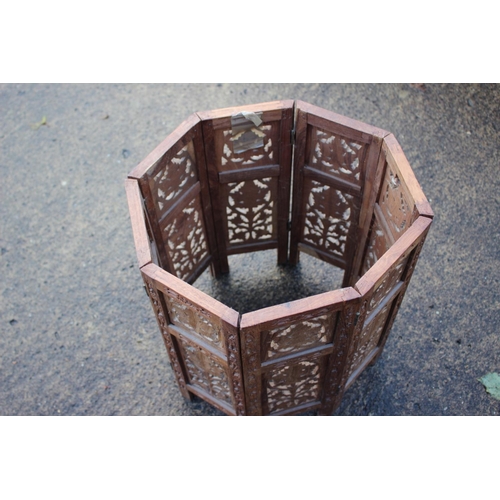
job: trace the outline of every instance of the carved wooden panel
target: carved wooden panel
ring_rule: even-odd
[[[354,140],[337,133],[332,133],[315,127],[311,127],[310,136],[310,145],[308,149],[309,154],[307,164],[325,173],[352,183],[357,185],[361,185],[362,179],[361,175],[366,153],[367,147],[366,143]]]
[[[231,405],[233,404],[229,382],[228,366],[224,361],[183,336],[179,336],[179,343],[187,374],[188,383],[206,392],[219,401]]]
[[[392,302],[388,302],[381,310],[371,321],[366,323],[361,331],[352,354],[351,363],[349,374],[350,375],[359,367],[368,355],[372,353],[373,349],[377,346],[382,334],[389,315]]]
[[[374,290],[368,307],[368,315],[379,306],[379,305],[395,288],[400,281],[406,265],[406,259],[403,259],[396,264],[388,271],[386,273],[383,280]]]
[[[157,173],[151,177],[150,181],[152,197],[154,201],[158,220],[162,220],[169,210],[179,198],[198,182],[198,168],[192,139],[168,160],[161,164],[161,168],[157,169]]]
[[[262,348],[261,359],[264,361],[281,357],[296,352],[314,347],[321,346],[332,342],[333,333],[336,317],[334,314],[325,314],[320,316],[297,321],[261,332],[262,338]]]
[[[226,242],[228,250],[235,245],[255,243],[266,241],[277,241],[277,178],[273,177],[247,180],[225,184],[226,230]]]
[[[216,130],[215,135],[215,148],[218,171],[225,171],[238,170],[255,167],[272,165],[279,163],[280,152],[279,149],[279,123],[258,126],[252,129],[252,133],[263,140],[260,147],[239,153],[234,151],[234,141],[238,139],[238,135],[233,135],[231,130],[225,129]]]
[[[278,248],[278,262],[283,263],[287,260],[288,238],[287,228],[289,205],[291,166],[291,134],[293,119],[293,101],[279,101],[270,103],[198,113],[202,119],[211,196],[214,209],[215,229],[223,271],[228,271],[227,254],[274,248]],[[244,131],[235,127],[235,118],[240,117],[243,122],[242,113],[251,113],[259,118]],[[247,136],[251,139],[245,142],[248,147],[241,147],[242,136]]]
[[[138,180],[144,204],[146,221],[152,249],[157,256],[156,260],[159,265],[178,277],[188,282],[193,282],[208,265],[212,264],[216,275],[219,271],[218,256],[216,248],[213,221],[200,120],[197,116],[192,115],[169,136],[142,162],[131,172],[130,177]]]
[[[271,414],[292,409],[310,404],[317,405],[321,398],[322,381],[323,380],[327,360],[324,356],[317,359],[307,359],[296,362],[291,362],[285,365],[279,365],[269,371],[264,377],[263,384],[265,388],[265,406],[267,406],[267,411]]]
[[[290,414],[321,407],[325,380],[332,386],[338,385],[343,372],[344,356],[339,365],[332,362],[331,357],[336,353],[336,346],[338,341],[342,357],[346,347],[344,343],[348,336],[336,338],[335,330],[339,314],[358,301],[359,294],[352,289],[343,289],[289,303],[286,307],[277,306],[243,315],[240,324],[247,407],[248,414],[253,415],[269,414],[273,415]],[[351,324],[354,311],[350,309]]]
[[[149,287],[149,292],[178,381],[183,385],[185,392],[198,395],[228,414],[246,414],[240,351],[238,333],[238,313],[185,283],[152,263],[142,268],[144,278]]]
[[[378,218],[374,215],[371,229],[364,260],[360,275],[364,275],[382,256],[391,246],[391,240],[380,224]]]
[[[355,227],[353,223],[357,213],[354,196],[326,184],[308,178],[304,179],[304,197],[305,203],[303,229],[301,241],[328,255],[334,256],[344,261],[348,242]]]
[[[165,301],[167,306],[169,318],[171,323],[181,329],[188,332],[218,348],[225,352],[224,339],[222,333],[222,327],[220,318],[209,315],[204,312],[200,312],[199,308],[193,307],[193,304],[180,300],[174,296],[167,296]]]
[[[350,379],[348,385],[357,377],[368,363],[373,362],[380,353],[391,327],[395,316],[400,305],[417,259],[419,250],[432,220],[425,217],[419,217],[406,231],[356,284],[356,289],[363,295],[363,301],[360,313],[359,326],[354,335],[349,354],[348,362]]]
[[[173,268],[173,273],[181,279],[188,281],[191,276],[206,262],[210,256],[203,214],[201,209],[199,197],[195,195],[186,206],[182,207],[161,222],[160,226],[162,230],[163,237],[166,244],[166,250]]]
[[[296,148],[294,156],[294,187],[290,259],[292,263],[298,262],[298,250],[303,251],[346,270],[346,277],[349,277],[356,247],[360,234],[365,238],[369,228],[364,232],[360,231],[361,208],[367,201],[369,191],[365,193],[365,181],[367,177],[371,180],[378,158],[383,131],[346,118],[305,103],[299,103],[296,125]]]
[[[402,186],[398,175],[386,163],[385,174],[383,179],[378,202],[383,217],[394,239],[397,240],[407,229],[411,223],[413,205],[409,199]]]

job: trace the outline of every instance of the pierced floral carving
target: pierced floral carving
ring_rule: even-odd
[[[364,158],[366,146],[350,139],[315,128],[312,128],[310,165],[315,168],[349,181],[359,185],[361,181],[361,168]]]
[[[290,324],[289,325],[262,332],[264,351],[263,355],[264,359],[271,359],[288,354],[321,345],[331,342],[333,332],[332,315],[326,314],[318,317]]]
[[[243,385],[242,367],[241,366],[237,332],[233,332],[226,336],[227,343],[228,365],[232,375],[230,382],[232,386],[236,412],[237,415],[246,415],[245,406],[245,397]]]
[[[182,351],[188,377],[190,384],[197,386],[205,390],[218,400],[226,402],[232,406],[231,393],[229,386],[227,371],[223,364],[202,348],[182,338],[179,343]]]
[[[412,211],[410,205],[404,192],[399,178],[390,168],[386,163],[386,170],[384,179],[382,185],[380,198],[378,202],[387,223],[393,236],[396,240],[410,227]]]
[[[406,259],[401,260],[396,266],[386,273],[386,275],[384,279],[376,289],[373,293],[372,298],[370,302],[368,310],[368,314],[376,308],[384,299],[391,291],[398,282],[399,282],[404,270],[406,263]]]
[[[267,379],[266,389],[269,412],[274,412],[291,408],[311,402],[318,401],[320,397],[321,360],[305,360],[297,363],[279,367],[268,374]]]
[[[203,314],[196,308],[192,305],[166,297],[166,302],[171,322],[173,324],[207,340],[212,344],[219,347],[223,347],[220,322],[216,322]]]
[[[363,264],[361,275],[365,274],[382,256],[390,247],[390,242],[386,235],[382,229],[376,216],[373,216],[372,228],[371,230],[370,239],[367,247],[366,254]]]
[[[185,192],[198,181],[198,176],[193,143],[191,140],[187,145],[182,148],[153,178],[152,195],[158,210],[158,219],[161,219],[168,210],[181,194]]]
[[[260,377],[258,374],[260,363],[259,356],[260,348],[259,350],[258,334],[251,331],[245,331],[243,335],[243,341],[244,359],[246,360],[245,379],[245,389],[247,405],[247,411],[249,415],[260,415],[262,412],[261,395],[260,388],[261,382]]]
[[[393,302],[389,301],[382,309],[375,318],[363,327],[357,340],[356,348],[352,355],[351,366],[349,375],[353,373],[362,363],[364,360],[373,350],[377,346],[386,323]]]
[[[227,184],[227,202],[226,206],[227,234],[229,244],[236,244],[275,239],[275,211],[276,181],[274,177],[265,178],[231,183]]]
[[[306,187],[308,192],[305,210],[305,218],[303,232],[303,241],[328,253],[343,257],[345,253],[354,205],[354,197],[314,180],[307,180]]]
[[[173,265],[175,273],[180,279],[187,280],[209,254],[205,232],[203,218],[198,197],[194,198],[186,207],[165,226],[164,231],[167,250]]]
[[[167,328],[167,319],[164,314],[162,305],[157,291],[152,281],[143,275],[143,277],[157,320],[160,330],[162,334],[175,376],[182,393],[186,396],[188,395],[186,385],[179,360],[171,338]]]
[[[251,129],[251,133],[257,138],[261,140],[262,147],[239,153],[234,153],[233,141],[237,141],[241,138],[237,135],[233,136],[231,130],[224,130],[223,133],[222,153],[220,157],[220,164],[223,170],[229,170],[241,168],[246,168],[254,166],[270,165],[276,163],[274,156],[274,147],[272,135],[273,130],[271,125],[263,125]]]

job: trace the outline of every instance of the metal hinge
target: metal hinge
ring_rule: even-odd
[[[289,220],[287,222],[287,231],[291,231],[292,227],[292,222],[293,221]]]
[[[293,129],[295,128],[291,129],[290,133],[291,135],[290,139],[291,143],[291,145],[294,145],[295,143],[295,129]]]

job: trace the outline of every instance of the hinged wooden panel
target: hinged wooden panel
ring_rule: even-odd
[[[339,380],[343,372],[344,362],[340,366],[335,361],[339,353],[338,344],[344,344],[345,339],[337,338],[337,322],[344,322],[344,310],[347,306],[354,307],[360,295],[350,287],[245,314],[242,316],[240,330],[248,415],[277,415],[292,414],[332,405],[332,401],[324,401],[325,393],[325,380],[328,387],[337,389],[340,385]]]
[[[206,171],[204,148],[202,137],[200,119],[193,115],[182,124],[152,153],[132,171],[129,177],[138,180],[145,203],[147,218],[158,252],[161,266],[184,281],[191,283],[203,272],[208,265],[212,264],[216,275],[219,271],[218,254],[214,235],[212,211]]]
[[[293,123],[293,101],[278,101],[276,102],[197,113],[203,122],[204,140],[211,195],[214,211],[215,229],[221,262],[221,269],[227,273],[228,269],[227,255],[232,254],[274,248],[278,248],[278,263],[285,263],[288,255],[288,238],[287,227],[290,193],[291,150],[290,133]],[[252,127],[249,132],[257,139],[251,149],[243,150],[237,149],[234,145],[239,136],[232,128],[235,116],[240,116],[241,112],[257,114],[262,123],[258,126]]]
[[[299,249],[345,270],[344,287],[351,281],[353,259],[358,245],[363,247],[368,231],[371,190],[366,188],[375,181],[382,138],[389,133],[382,130],[299,101],[296,104],[296,146],[294,158],[294,179],[290,262],[298,263]]]
[[[348,370],[349,378],[346,383],[349,387],[368,364],[373,362],[380,355],[402,300],[417,261],[422,246],[430,226],[432,219],[425,217],[419,217],[405,232],[377,261],[355,285],[355,289],[362,295],[362,301],[359,319],[349,353],[348,360]]]
[[[189,397],[190,393],[196,394],[230,415],[245,415],[245,405],[238,330],[239,314],[233,310],[194,288],[153,264],[148,264],[141,269],[157,319],[179,386],[185,397]]]

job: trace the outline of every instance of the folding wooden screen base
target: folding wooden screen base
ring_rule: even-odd
[[[380,355],[408,285],[434,215],[395,136],[391,133],[299,101],[280,101],[192,114],[128,175],[126,189],[139,265],[181,393],[189,399],[193,393],[230,415],[289,415],[316,409],[319,414],[330,415],[339,405],[344,392],[367,366]],[[276,248],[278,263],[297,263],[302,251],[344,270],[343,288],[241,315],[191,285],[209,265],[215,278],[229,271],[228,255]]]

